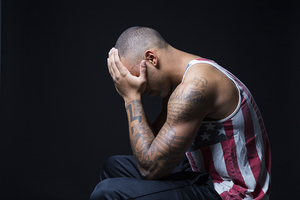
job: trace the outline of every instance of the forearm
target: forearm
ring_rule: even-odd
[[[152,130],[148,123],[142,104],[141,100],[134,100],[125,104],[128,119],[129,131],[131,146],[134,155],[138,166],[142,175],[142,176],[146,177],[147,175],[148,168],[150,167],[150,156],[149,151],[152,143],[155,138],[155,135]]]
[[[158,134],[156,135],[147,122],[146,116],[140,100],[136,100],[125,103],[128,119],[131,147],[141,174],[143,178],[148,179],[158,179],[168,175],[181,158],[187,149],[185,144],[190,140],[186,137],[178,136],[176,132],[172,127],[170,121],[165,123],[162,127]]]

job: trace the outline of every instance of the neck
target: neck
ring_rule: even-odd
[[[165,54],[161,56],[161,59],[160,64],[162,67],[163,72],[171,82],[172,86],[176,86],[180,84],[184,73],[187,66],[190,61],[194,59],[200,58],[201,57],[195,55],[184,52],[177,49],[171,46],[170,46],[162,53]]]

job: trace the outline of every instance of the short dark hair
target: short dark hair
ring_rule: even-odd
[[[135,26],[127,29],[120,35],[116,43],[115,48],[117,48],[118,49],[120,58],[123,57],[126,59],[130,60],[130,62],[135,62],[140,60],[143,59],[144,53],[147,49],[155,47],[160,48],[165,48],[169,45],[168,44],[159,33],[155,30],[151,28]]]

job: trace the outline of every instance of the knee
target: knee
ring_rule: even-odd
[[[116,180],[112,179],[107,179],[102,181],[101,181],[95,188],[90,197],[90,200],[115,200],[119,199],[119,196],[116,191]]]
[[[106,171],[104,172],[109,173],[109,171],[114,171],[114,168],[119,165],[120,159],[122,159],[122,156],[118,155],[114,155],[114,156],[109,157],[105,162],[102,168],[102,171]]]
[[[110,157],[105,161],[105,162],[102,168],[102,171],[109,175],[109,174],[113,174],[114,173],[118,170],[119,170],[120,166],[123,166],[124,162],[125,163],[128,156],[120,155],[115,155]]]
[[[120,155],[115,155],[110,157],[105,161],[104,166],[104,167],[109,168],[113,167],[114,166],[119,163],[119,161],[123,159],[124,156]]]

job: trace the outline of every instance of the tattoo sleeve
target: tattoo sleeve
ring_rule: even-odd
[[[196,117],[195,112],[199,106],[205,102],[204,96],[206,89],[207,81],[204,77],[196,78],[186,86],[178,86],[170,97],[168,105],[168,112],[166,121],[159,132],[156,137],[148,123],[142,104],[141,100],[135,100],[130,102],[125,105],[128,119],[131,147],[141,174],[146,179],[157,179],[165,176],[169,174],[185,153],[191,144],[200,125],[200,123],[194,123],[194,118]]]

